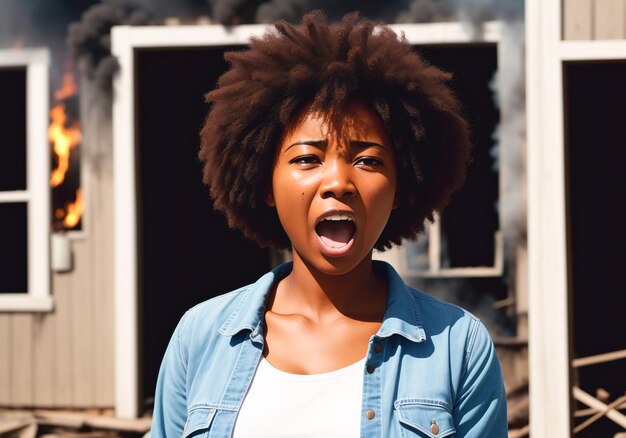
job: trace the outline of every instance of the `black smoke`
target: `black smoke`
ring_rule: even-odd
[[[81,71],[96,82],[102,90],[110,90],[113,75],[117,68],[117,62],[111,54],[111,43],[110,32],[112,27],[116,25],[145,25],[150,23],[150,15],[138,4],[129,0],[103,0],[100,4],[94,5],[82,14],[80,22],[71,23],[68,29],[67,44],[75,58]]]
[[[384,22],[393,22],[398,13],[408,6],[408,2],[404,1],[379,2],[372,2],[349,0],[342,1],[324,0],[271,0],[265,2],[256,10],[255,19],[257,23],[271,23],[279,19],[284,19],[291,22],[299,22],[303,14],[315,9],[319,9],[324,10],[330,20],[338,20],[344,15],[350,12],[359,11],[363,16]]]
[[[440,21],[459,20],[476,26],[486,21],[498,19],[511,22],[523,20],[524,14],[524,0],[412,0],[407,9],[399,13],[395,21],[401,23],[418,23]]]
[[[321,9],[325,11],[330,20],[337,20],[347,13],[357,10],[366,17],[388,23],[416,23],[460,20],[476,26],[486,21],[495,19],[514,21],[522,19],[524,11],[524,0],[395,0],[383,2],[379,1],[330,0],[207,0],[211,10],[211,16],[215,21],[226,25],[260,23],[272,23],[280,18],[292,22],[299,22],[303,14],[315,9]]]

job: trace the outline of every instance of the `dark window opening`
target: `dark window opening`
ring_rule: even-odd
[[[448,268],[482,266],[493,266],[495,262],[495,233],[500,229],[499,218],[497,209],[499,196],[499,171],[493,148],[497,147],[494,136],[499,120],[499,113],[490,84],[493,80],[497,69],[497,46],[493,44],[471,45],[418,46],[418,51],[434,65],[453,74],[450,85],[461,102],[465,116],[470,125],[473,147],[473,160],[468,171],[467,180],[460,192],[455,195],[441,216],[441,268]]]
[[[186,309],[197,303],[252,282],[270,268],[269,251],[261,249],[237,231],[229,230],[222,214],[213,210],[207,187],[202,184],[202,166],[197,157],[200,129],[208,110],[203,94],[214,88],[218,78],[228,66],[222,57],[226,47],[140,50],[136,52],[136,130],[139,214],[138,218],[140,279],[142,323],[143,393],[147,399],[153,395],[158,369],[167,344],[176,324]]]
[[[0,68],[0,94],[2,98],[0,102],[0,131],[2,135],[2,154],[0,160],[0,191],[7,191],[26,190],[26,180],[27,176],[26,157],[26,68]]]
[[[27,207],[26,203],[0,203],[0,293],[28,293],[28,270]]]
[[[568,157],[569,269],[571,284],[573,351],[574,357],[582,357],[626,349],[626,288],[623,277],[626,255],[626,141],[626,62],[605,63],[570,63],[565,66],[566,129],[565,133]],[[594,396],[598,387],[610,392],[609,402],[626,392],[625,366],[623,360],[574,369],[574,384]],[[612,436],[623,429],[605,417],[575,435],[583,437]],[[575,419],[577,424],[585,419]]]

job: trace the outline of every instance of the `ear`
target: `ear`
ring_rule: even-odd
[[[392,210],[394,210],[398,207],[400,203],[399,198],[399,194],[397,190],[396,191],[394,197],[393,203],[392,206]]]
[[[275,207],[276,205],[273,194],[273,190],[271,186],[271,184],[265,191],[264,198],[265,204],[269,207]]]

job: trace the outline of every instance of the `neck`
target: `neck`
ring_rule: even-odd
[[[381,321],[386,307],[386,285],[384,280],[374,274],[372,267],[371,253],[354,268],[350,271],[339,275],[325,273],[318,270],[294,252],[293,257],[293,271],[279,285],[270,304],[270,309],[274,312],[285,314],[300,314],[315,322],[322,322],[326,320],[333,320],[341,316],[364,321]]]

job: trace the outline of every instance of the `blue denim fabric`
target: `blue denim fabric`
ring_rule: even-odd
[[[391,266],[383,262],[374,262],[374,269],[388,280],[388,307],[381,327],[370,340],[365,364],[375,368],[370,374],[364,366],[360,437],[467,437],[498,438],[507,436],[506,400],[499,363],[490,337],[481,322],[465,310],[407,286]],[[273,284],[291,271],[291,264],[283,264],[259,279],[256,283],[199,304],[188,311],[179,322],[165,354],[158,378],[151,437],[231,437],[236,417],[261,357],[263,349],[263,328],[265,299]]]

